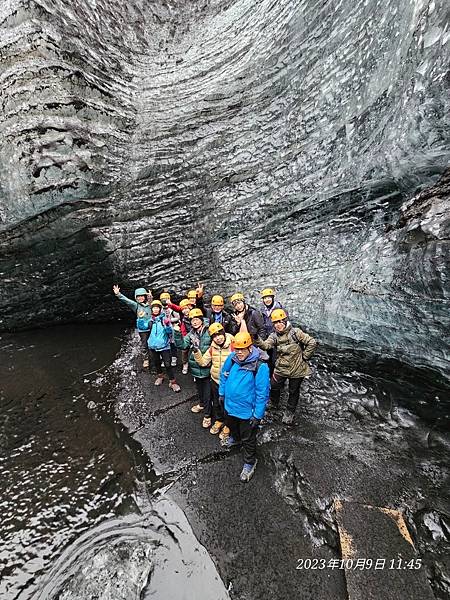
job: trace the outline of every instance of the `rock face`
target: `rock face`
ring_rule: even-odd
[[[320,339],[346,348],[355,346],[444,371],[446,367],[449,286],[448,267],[449,146],[448,9],[445,0],[399,0],[362,2],[313,0],[154,0],[63,2],[59,0],[13,0],[1,7],[1,23],[0,262],[0,329],[87,319],[111,318],[118,311],[109,290],[114,280],[129,288],[137,284],[184,289],[200,277],[212,291],[244,289],[254,298],[261,287],[273,284],[296,320],[318,333]]]

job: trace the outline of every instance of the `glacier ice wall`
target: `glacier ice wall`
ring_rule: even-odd
[[[330,343],[346,348],[360,348],[444,371],[448,363],[449,297],[449,84],[450,11],[445,0],[196,0],[131,0],[125,4],[116,0],[7,0],[0,9],[1,44],[0,199],[0,328],[25,327],[81,319],[106,319],[116,314],[110,291],[112,282],[184,289],[201,278],[211,291],[244,289],[255,302],[261,286],[274,285],[295,319]]]

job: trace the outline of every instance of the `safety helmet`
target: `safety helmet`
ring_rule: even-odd
[[[144,289],[146,288],[139,288],[135,289],[134,295],[136,299],[138,296],[147,296],[147,291]]]
[[[271,318],[272,322],[279,321],[286,319],[287,319],[287,317],[286,312],[282,309],[275,309],[271,314]]]
[[[182,299],[179,306],[182,308],[190,307],[192,306],[192,302],[190,299],[184,298],[186,299]]]
[[[252,339],[249,333],[247,332],[239,332],[235,335],[234,344],[234,348],[237,349],[247,348],[252,345]]]
[[[224,304],[224,298],[220,295],[214,295],[211,300],[211,304],[214,305],[218,305],[223,306]]]
[[[158,306],[162,307],[162,302],[161,304],[160,300],[152,300],[151,304],[152,308],[154,306]]]
[[[224,333],[224,328],[222,324],[218,322],[214,322],[209,326],[208,331],[211,337],[212,336],[216,334],[223,333]]]
[[[167,292],[162,292],[160,295],[160,300],[169,300],[170,302],[171,297],[169,293]]]
[[[260,294],[262,298],[269,296],[275,296],[275,293],[273,289],[269,288],[264,288],[260,293]]]
[[[238,292],[234,294],[233,294],[230,299],[231,303],[235,302],[236,301],[244,301],[245,299],[245,298],[243,294],[244,293]]]
[[[196,290],[189,290],[187,294],[187,298],[192,299],[190,298],[195,299],[197,298],[197,294]]]
[[[195,309],[190,310],[189,315],[189,319],[198,318],[203,318],[203,314],[202,310],[198,308],[193,308]]]

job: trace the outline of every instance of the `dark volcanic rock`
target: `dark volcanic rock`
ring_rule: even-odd
[[[110,318],[118,308],[109,294],[112,282],[184,289],[199,277],[213,290],[230,292],[240,287],[253,294],[264,285],[276,285],[295,319],[320,333],[320,337],[344,347],[355,346],[445,371],[448,324],[448,178],[438,181],[448,164],[449,59],[448,9],[445,0],[375,0],[367,3],[314,1],[224,0],[132,2],[89,0],[68,4],[58,0],[8,2],[0,12],[2,57],[0,81],[2,102],[0,156],[1,329],[87,318]]]

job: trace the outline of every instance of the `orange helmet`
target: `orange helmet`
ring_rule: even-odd
[[[187,294],[187,298],[191,299],[195,299],[197,298],[197,294],[196,290],[189,290]]]
[[[236,301],[245,301],[245,298],[243,294],[244,293],[238,292],[234,294],[233,294],[230,299],[231,303],[235,302]]]
[[[203,318],[203,314],[202,310],[198,308],[193,308],[195,309],[190,310],[189,315],[189,319],[198,318]]]
[[[222,324],[218,322],[214,322],[209,326],[208,331],[210,335],[211,336],[212,336],[219,333],[224,333],[224,329]]]
[[[238,332],[235,336],[234,344],[234,348],[237,349],[247,348],[251,346],[252,344],[252,339],[249,333],[247,332]]]
[[[275,309],[271,314],[271,318],[272,322],[280,321],[282,320],[287,319],[287,317],[286,312],[282,309]]]
[[[162,292],[160,295],[160,300],[166,300],[170,301],[171,297],[169,293],[167,292]]]
[[[182,308],[191,307],[192,305],[192,303],[190,299],[184,298],[186,299],[182,299],[179,306]]]
[[[151,306],[158,306],[162,307],[162,302],[161,304],[160,300],[154,300],[151,302]]]
[[[224,306],[224,298],[220,295],[214,295],[211,300],[211,304],[214,305],[220,306]]]

